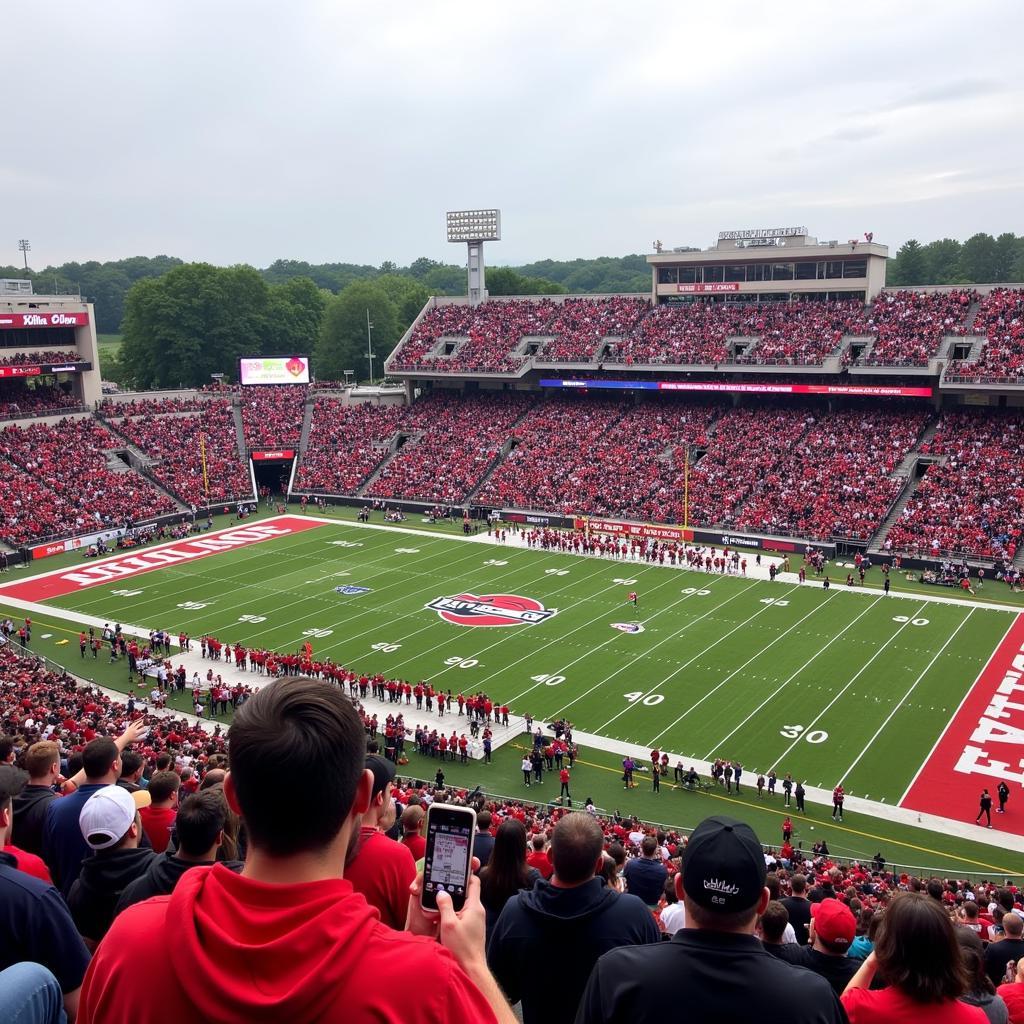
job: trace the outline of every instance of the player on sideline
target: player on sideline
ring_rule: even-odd
[[[634,607],[636,607],[638,603],[638,595],[636,591],[633,591],[628,594],[628,601],[631,602]]]

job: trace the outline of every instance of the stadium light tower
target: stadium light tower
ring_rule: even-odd
[[[30,240],[22,238],[18,242],[18,249],[22,252],[24,261],[24,267],[26,271],[28,270],[27,261],[27,254],[31,249]]]
[[[485,273],[483,242],[501,240],[500,209],[482,209],[481,210],[447,211],[447,241],[467,244],[468,297],[471,306],[475,306],[486,300]]]

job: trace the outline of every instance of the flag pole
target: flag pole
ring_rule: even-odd
[[[208,475],[205,440],[205,435],[201,434],[199,439],[200,445],[200,453],[204,490],[204,495],[208,502],[209,494]]]
[[[689,472],[689,450],[687,446],[685,454],[684,471],[684,529],[688,529],[688,494]]]

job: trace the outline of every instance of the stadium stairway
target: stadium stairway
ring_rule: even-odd
[[[308,446],[309,438],[311,430],[312,419],[315,402],[315,398],[311,395],[305,400],[303,419],[300,437],[299,448],[300,455],[304,454]]]
[[[511,436],[505,441],[481,477],[465,499],[466,503],[473,501],[477,495],[489,481],[496,471],[516,446],[515,431],[536,408],[535,406],[530,406],[518,417],[510,429]]]
[[[244,433],[244,428],[241,411],[241,406],[238,397],[232,399],[231,405],[232,413],[236,429],[236,442],[241,462],[243,466],[248,466],[248,453]]]
[[[408,444],[422,437],[425,431],[419,430],[417,431],[399,431],[392,437],[379,462],[355,492],[356,496],[365,496],[391,459],[403,448],[402,440],[404,436],[404,444]]]

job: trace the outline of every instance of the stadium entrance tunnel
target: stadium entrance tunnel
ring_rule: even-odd
[[[260,461],[254,460],[253,464],[258,493],[262,492],[264,487],[268,488],[271,494],[278,494],[282,495],[286,493],[294,459],[294,458],[272,461]]]

